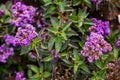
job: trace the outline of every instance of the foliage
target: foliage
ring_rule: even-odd
[[[14,48],[14,55],[8,58],[6,63],[0,62],[0,80],[13,80],[17,79],[15,73],[19,71],[24,71],[26,79],[29,80],[57,80],[55,79],[62,80],[103,80],[107,79],[109,80],[109,71],[111,70],[108,65],[112,61],[116,66],[120,66],[120,64],[118,64],[118,59],[120,56],[120,46],[116,46],[117,41],[120,36],[120,30],[116,29],[114,29],[114,27],[111,21],[113,21],[101,16],[102,14],[102,9],[105,5],[106,6],[108,7],[109,11],[114,7],[119,8],[120,4],[120,2],[116,3],[115,5],[112,1],[106,0],[101,0],[101,3],[95,2],[91,2],[94,0],[29,0],[31,1],[25,0],[21,0],[21,1],[23,5],[35,7],[36,11],[34,15],[34,21],[30,23],[26,22],[29,24],[33,25],[35,29],[32,31],[36,31],[37,34],[33,37],[31,36],[29,45],[23,45],[25,44],[17,45],[13,43],[9,45],[8,46],[7,41],[4,37],[5,33],[13,36],[16,37],[18,31],[20,31],[20,28],[25,28],[27,26],[16,26],[16,24],[11,24],[10,20],[15,18],[16,21],[18,17],[22,17],[17,15],[17,17],[13,16],[13,12],[12,6],[20,0],[7,0],[9,1],[4,1],[0,3],[0,10],[4,10],[4,14],[0,16],[0,45],[5,44],[5,48],[10,46]],[[81,53],[92,31],[89,30],[91,26],[98,26],[97,22],[92,21],[93,17],[100,19],[102,20],[100,21],[109,21],[110,23],[109,27],[110,29],[110,35],[106,36],[100,34],[106,41],[106,42],[110,43],[112,47],[112,51],[103,51],[102,55],[101,56],[100,55],[98,60],[94,60],[91,64],[87,59],[88,56],[83,56]],[[33,34],[31,32],[28,36],[26,33],[27,37],[27,40],[29,40],[28,37]],[[2,53],[0,50],[0,55],[2,55]],[[118,79],[115,80],[119,80],[120,78]],[[17,22],[20,23],[20,21]],[[113,71],[114,73],[114,68]]]

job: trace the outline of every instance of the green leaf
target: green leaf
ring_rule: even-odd
[[[51,18],[50,18],[52,25],[55,29],[58,29],[59,25],[58,19],[53,17]]]
[[[51,51],[53,47],[55,42],[55,38],[53,37],[51,37],[48,43],[48,47],[49,51]]]
[[[66,33],[62,31],[61,33],[60,33],[62,37],[66,40],[67,40],[67,38]]]
[[[31,70],[28,70],[28,76],[29,78],[33,75]]]
[[[90,71],[88,67],[85,63],[84,63],[80,65],[80,68],[89,73],[90,73]]]
[[[81,2],[81,0],[73,0],[73,6],[76,6],[80,4]]]
[[[28,65],[28,66],[33,72],[38,73],[39,73],[39,70],[37,66],[33,65]]]
[[[72,23],[73,22],[68,22],[64,25],[63,26],[63,30],[61,31],[66,31],[70,26]]]
[[[43,65],[41,65],[39,70],[42,74],[43,72]]]
[[[91,8],[91,1],[89,0],[84,0],[84,1],[87,5],[87,6]]]
[[[31,49],[32,48],[30,44],[29,46],[22,46],[21,49],[21,54],[19,55],[22,55],[28,53]]]
[[[113,54],[115,59],[119,58],[118,57],[118,51],[116,47],[114,47],[113,51],[114,53]]]
[[[44,13],[43,17],[46,18],[48,18],[52,15],[56,13],[56,7],[52,6],[49,6],[47,10],[46,9],[46,13]]]
[[[31,46],[32,44],[32,48],[36,46],[41,40],[42,39],[38,37],[34,39],[33,40]]]
[[[71,62],[68,60],[63,58],[62,61],[64,61],[66,64],[71,65]]]
[[[67,30],[66,35],[70,37],[73,36],[78,36],[78,34],[76,32],[72,31],[68,31]]]
[[[79,67],[76,63],[74,66],[74,74],[76,74],[78,70],[78,66]]]
[[[65,4],[61,2],[59,2],[59,7],[61,12],[63,13],[65,8]]]
[[[50,56],[44,58],[43,61],[48,62],[48,61],[52,61],[52,55],[48,55]]]
[[[75,61],[79,61],[80,57],[79,59],[78,51],[75,49],[74,48],[73,53]]]
[[[52,27],[53,28],[48,28],[49,31],[55,34],[59,33],[58,32],[58,30],[57,29]]]
[[[101,79],[105,79],[106,73],[106,71],[102,70],[98,72],[98,74]]]
[[[47,78],[51,76],[51,73],[46,71],[44,73],[44,77]]]
[[[67,48],[70,41],[71,40],[66,40],[68,41],[64,41],[66,42],[64,43],[62,49],[61,47],[61,51],[65,50]]]
[[[78,27],[80,27],[84,24],[83,23],[81,20],[78,24]]]
[[[51,4],[52,4],[52,0],[42,0],[45,2],[45,6],[47,6]]]
[[[62,38],[61,37],[57,37],[56,40],[55,45],[55,49],[58,54],[62,46]]]
[[[37,74],[34,75],[29,78],[32,78],[36,80],[41,80],[42,76],[41,78],[41,75]]]
[[[101,69],[102,69],[102,64],[101,60],[96,60],[98,61],[95,61],[96,66]]]

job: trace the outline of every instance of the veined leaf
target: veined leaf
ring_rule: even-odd
[[[66,31],[70,26],[72,23],[73,22],[68,22],[64,25],[63,26],[63,30],[61,31]]]
[[[48,47],[49,51],[51,51],[53,47],[55,42],[55,38],[53,37],[51,37],[48,43]]]
[[[28,65],[28,66],[33,72],[38,73],[39,71],[38,67],[34,65]]]
[[[55,34],[59,33],[57,32],[59,31],[55,28],[48,28],[49,31]]]
[[[88,67],[85,63],[84,63],[80,65],[80,68],[89,73],[90,73],[90,71]]]
[[[28,53],[31,49],[31,45],[27,45],[29,46],[22,46],[21,50],[21,54],[19,55],[22,55]]]
[[[59,25],[59,23],[57,19],[58,18],[51,17],[53,18],[50,18],[52,25],[54,28],[58,29]]]
[[[47,78],[51,76],[51,73],[46,71],[44,73],[44,77]]]
[[[55,48],[57,53],[59,52],[62,46],[62,38],[61,37],[57,37],[56,40],[55,44]]]

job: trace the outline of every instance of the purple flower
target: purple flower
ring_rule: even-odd
[[[53,61],[54,62],[58,60],[60,57],[61,56],[57,53],[55,52],[57,51],[53,50],[51,52],[53,56],[52,62]]]
[[[99,4],[103,1],[101,0],[90,0],[93,2]]]
[[[119,66],[120,64],[120,58],[119,56],[118,60]]]
[[[24,72],[22,70],[21,72],[17,72],[16,75],[16,76],[15,80],[27,80],[24,76]]]
[[[92,20],[94,23],[94,25],[89,28],[90,33],[91,32],[95,32],[103,35],[103,36],[108,35],[106,36],[110,35],[109,21],[107,21],[97,20],[96,18],[92,18]]]
[[[1,17],[4,13],[4,10],[0,10],[0,15]]]
[[[20,2],[15,3],[12,7],[13,13],[13,19],[10,20],[10,21],[11,24],[15,24],[17,26],[22,26],[23,27],[27,25],[25,24],[33,23],[34,21],[34,16],[36,12],[36,8],[32,7],[34,6],[29,6],[25,5]]]
[[[29,55],[31,58],[36,59],[37,57],[37,55],[35,53],[31,52],[30,51]]]
[[[116,46],[120,46],[120,37],[119,37],[116,43]]]
[[[103,36],[102,35],[97,33],[91,32],[90,36],[88,38],[87,36],[87,41],[86,41],[84,46],[81,52],[82,56],[88,57],[88,60],[90,63],[94,61],[92,60],[98,60],[99,59],[99,55],[100,56],[104,53],[102,52],[107,52],[112,50],[112,48],[110,44],[105,41]]]
[[[7,44],[8,45],[13,44],[14,36],[10,36],[9,34],[5,34],[4,37],[4,39]]]
[[[14,45],[14,46],[21,45],[28,46],[33,39],[38,35],[36,31],[35,32],[35,28],[30,24],[28,24],[24,27],[19,27],[17,32],[13,41]]]
[[[108,67],[111,68],[112,68],[116,65],[113,63],[108,63]]]
[[[89,56],[88,59],[89,62],[92,63],[94,59],[94,57],[93,56]]]
[[[0,62],[6,63],[7,61],[6,60],[10,57],[8,56],[12,56],[14,53],[14,49],[10,47],[5,48],[5,44],[1,44],[3,45],[0,45]]]

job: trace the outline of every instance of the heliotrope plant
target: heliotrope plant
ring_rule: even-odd
[[[120,68],[120,37],[120,31],[116,30],[113,31],[112,22],[107,19],[100,16],[101,13],[97,14],[92,12],[102,9],[98,7],[103,7],[104,3],[109,7],[111,0],[29,0],[31,1],[25,0],[8,0],[8,1],[0,3],[0,65],[0,80],[112,80],[110,79],[118,80],[120,79],[119,74]]]

